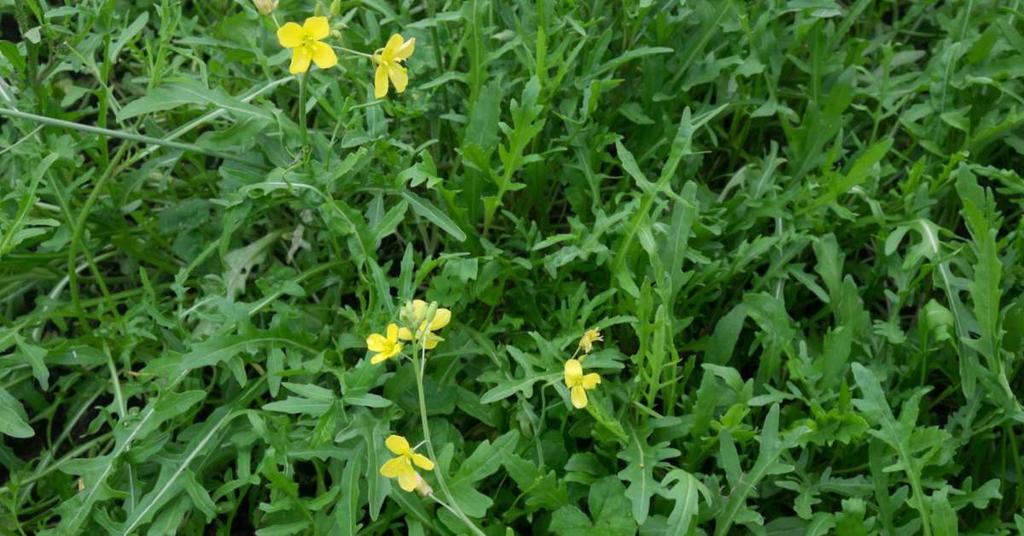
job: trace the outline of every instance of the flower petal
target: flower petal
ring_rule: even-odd
[[[393,458],[383,464],[380,469],[380,474],[388,478],[396,478],[412,469],[407,458],[399,455],[399,457]]]
[[[398,337],[400,340],[411,341],[413,340],[413,333],[407,328],[403,327],[398,330]]]
[[[411,450],[409,443],[404,437],[392,434],[387,437],[385,441],[386,447],[393,453],[400,456],[404,455],[410,452]]]
[[[377,333],[373,333],[366,338],[366,344],[368,349],[373,352],[382,352],[387,349],[389,341],[383,336]]]
[[[404,60],[408,58],[413,54],[415,47],[415,38],[411,38],[410,40],[404,42],[397,50],[394,56],[396,60]]]
[[[400,34],[392,34],[385,46],[381,56],[388,60],[393,60],[399,50],[402,46],[404,41]]]
[[[387,74],[388,70],[384,64],[379,64],[376,70],[374,82],[374,96],[377,100],[386,97],[388,90],[388,78]]]
[[[380,352],[375,354],[371,358],[371,364],[375,365],[385,361],[394,355],[394,352]]]
[[[582,409],[586,407],[588,401],[585,389],[581,386],[576,386],[571,388],[571,401],[573,405],[576,409]]]
[[[570,359],[565,362],[564,369],[564,381],[568,387],[573,387],[579,384],[583,376],[581,363],[575,359]]]
[[[296,48],[303,44],[303,41],[305,34],[302,27],[296,23],[292,22],[288,22],[279,28],[277,32],[277,36],[279,40],[280,45],[285,48]]]
[[[591,373],[583,376],[581,383],[584,389],[594,389],[597,385],[601,383],[601,378],[599,374],[595,373]]]
[[[443,328],[448,325],[451,319],[451,310],[444,308],[438,308],[430,324],[429,330],[436,331]]]
[[[390,79],[397,93],[403,93],[408,85],[408,75],[406,69],[397,63],[392,63],[389,65],[388,74]]]
[[[327,44],[320,42],[315,42],[310,45],[312,52],[312,58],[319,69],[328,69],[335,66],[338,62],[337,57],[333,49]]]
[[[423,345],[427,350],[431,350],[437,347],[438,343],[444,340],[444,339],[432,333],[428,333],[424,338]]]
[[[289,68],[290,73],[295,74],[304,73],[308,71],[312,57],[309,49],[305,46],[299,46],[293,49],[293,55],[291,64]]]
[[[410,468],[409,472],[401,474],[398,478],[400,487],[405,491],[408,492],[415,490],[418,479],[415,470]]]
[[[414,452],[412,455],[412,460],[415,465],[425,470],[432,470],[434,467],[434,463],[430,459],[423,455]]]
[[[398,341],[399,333],[399,329],[398,325],[394,323],[390,323],[386,329],[386,336],[388,341],[393,343]]]
[[[302,28],[307,36],[311,39],[319,41],[328,37],[330,33],[330,25],[327,17],[321,17],[310,17],[305,20]]]

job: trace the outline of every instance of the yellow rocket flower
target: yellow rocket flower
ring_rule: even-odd
[[[387,326],[386,335],[375,333],[368,336],[366,340],[366,345],[370,351],[375,352],[371,359],[371,364],[378,364],[400,353],[404,345],[399,340],[399,327],[393,323]]]
[[[574,407],[578,409],[585,408],[588,402],[586,391],[594,389],[602,381],[598,373],[592,373],[584,375],[582,371],[582,365],[579,360],[571,359],[565,362],[564,371],[564,379],[566,386],[570,388],[571,401]]]
[[[289,69],[292,74],[306,73],[312,61],[321,69],[327,69],[337,65],[337,58],[333,48],[322,41],[330,35],[330,27],[327,17],[311,17],[306,19],[302,26],[293,22],[289,22],[280,27],[277,34],[281,46],[293,50],[292,60]]]
[[[378,99],[384,98],[388,94],[389,78],[397,93],[405,92],[408,82],[408,76],[406,68],[400,62],[406,60],[413,54],[415,47],[415,38],[405,41],[400,34],[393,34],[383,49],[374,54],[373,60],[377,65],[374,82],[374,96]]]
[[[402,489],[408,492],[415,490],[422,481],[413,465],[428,471],[434,469],[434,463],[427,457],[413,451],[406,438],[396,435],[390,435],[385,441],[386,447],[396,456],[383,464],[380,469],[380,474],[388,478],[397,478]]]

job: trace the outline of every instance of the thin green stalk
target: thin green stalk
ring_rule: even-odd
[[[172,131],[165,136],[161,141],[170,142],[178,138],[200,126],[213,120],[227,113],[226,108],[217,108],[191,121]],[[249,103],[257,97],[293,79],[293,75],[271,82],[250,92],[239,98],[240,102]],[[160,145],[152,145],[135,154],[126,161],[122,166],[129,167],[148,156],[158,149]]]
[[[1005,422],[1004,427],[1006,434],[1009,439],[1013,453],[1013,458],[1014,470],[1018,482],[1020,482],[1024,473],[1022,469],[1021,459],[1017,441],[1017,436],[1014,432],[1014,424]],[[1016,489],[1012,510],[1016,510],[1024,501],[1024,490],[1019,485]]]
[[[340,51],[359,56],[367,58],[372,60],[374,56],[370,54],[358,51],[335,45],[333,48]]]
[[[106,355],[108,368],[111,376],[111,381],[117,410],[120,419],[123,423],[129,416],[125,399],[122,391],[117,368],[113,361],[105,344],[104,345],[104,352]],[[127,474],[129,487],[128,510],[134,510],[137,501],[133,465],[127,464]]]
[[[76,264],[77,252],[84,233],[84,230],[90,211],[109,180],[115,175],[113,170],[124,155],[129,144],[122,144],[112,159],[105,173],[98,179],[80,211],[71,231],[72,235],[69,243],[67,261],[67,267],[73,307],[81,318],[82,314],[78,304],[80,299]],[[110,296],[104,284],[100,286],[106,301],[111,302]],[[86,259],[90,264],[94,264],[91,255],[87,252]],[[115,307],[107,303],[116,316],[120,316]],[[99,274],[99,270],[93,269],[94,274]]]
[[[25,485],[33,483],[45,477],[65,464],[74,461],[83,453],[93,448],[96,444],[107,440],[113,437],[113,432],[107,432],[102,435],[92,439],[87,442],[76,447],[71,450],[51,465],[37,471],[31,476],[19,482],[20,485]],[[10,484],[0,487],[0,496],[10,489]]]
[[[298,112],[300,129],[304,146],[309,146],[309,141],[307,127],[306,93],[306,86],[308,81],[309,71],[307,70],[305,74],[299,79],[299,105]]]
[[[308,270],[301,274],[293,280],[293,283],[298,284],[307,279],[319,273],[342,265],[348,262],[346,259],[339,261],[335,261],[322,264]],[[280,288],[265,297],[250,307],[248,314],[251,316],[255,314],[278,298],[285,292],[285,288]]]
[[[434,495],[430,493],[429,497],[454,515],[458,517],[459,513],[451,506],[446,502],[440,499]]]
[[[414,347],[412,354],[417,386],[419,406],[423,436],[431,459],[437,464],[438,458],[434,450],[429,428],[425,399],[424,380],[426,349],[421,343],[416,345],[420,348]],[[442,469],[439,465],[435,473],[442,491],[451,505],[449,509],[459,519],[475,534],[479,536],[486,536],[468,517],[461,509],[448,488]]]
[[[70,129],[97,135],[122,139],[142,143],[162,146],[175,149],[207,155],[226,160],[231,160],[241,162],[247,162],[243,158],[205,149],[196,145],[166,140],[129,132],[125,132],[72,122],[41,115],[23,112],[7,108],[0,108],[0,116],[8,116],[33,121],[50,126]]]
[[[913,506],[920,514],[922,525],[922,529],[924,536],[931,536],[932,532],[930,524],[930,518],[928,509],[924,501],[925,497],[922,482],[919,474],[912,465],[913,459],[904,445],[899,445],[896,452],[905,465],[904,469],[907,475],[911,489]]]
[[[10,145],[0,150],[0,156],[12,150],[21,144],[34,136],[41,130],[44,128],[44,125],[39,125],[29,133],[23,136],[17,141]],[[0,86],[0,90],[2,90],[2,86]]]
[[[44,473],[54,459],[54,453],[59,451],[60,447],[67,439],[70,435],[74,427],[91,406],[95,399],[99,397],[101,393],[97,389],[87,400],[67,423],[63,431],[58,437],[55,443],[52,444],[36,467],[33,471],[35,477]],[[34,486],[34,480],[27,480],[19,483],[25,487],[23,487],[16,503],[19,509],[24,501],[29,498],[31,491]],[[56,462],[58,466],[72,458],[65,457]],[[91,445],[88,443],[78,448],[82,449]]]
[[[45,302],[36,309],[42,313],[56,309],[58,303],[56,300],[65,287],[70,283],[70,275],[65,275],[53,288],[48,295],[51,301]],[[84,262],[77,267],[75,271],[76,275],[80,273],[90,266],[90,262],[94,264],[107,259],[116,255],[118,251],[108,251],[90,259],[89,261]],[[33,340],[37,341],[41,340],[44,325],[40,324],[33,331],[31,335]],[[113,295],[109,293],[102,298],[106,303],[111,304]],[[69,222],[75,221],[69,214],[67,217]]]

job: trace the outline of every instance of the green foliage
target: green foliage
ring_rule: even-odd
[[[0,518],[0,534],[486,534],[645,535],[810,534],[1017,534],[1024,531],[1024,359],[1024,186],[1019,163],[1024,155],[1024,9],[1014,1],[769,0],[458,2],[281,0],[273,18],[260,15],[251,1],[0,0]],[[372,365],[366,336],[384,332],[413,298],[453,311],[437,349]],[[293,77],[275,25],[329,15],[340,64]],[[372,55],[394,32],[416,40],[407,91],[374,101]],[[394,433],[436,463],[413,493],[380,474]],[[604,335],[583,361],[584,372],[602,376],[583,410],[572,406],[563,367],[592,327]]]

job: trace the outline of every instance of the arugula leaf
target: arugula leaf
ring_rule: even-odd
[[[569,536],[630,536],[636,533],[637,528],[634,520],[628,513],[629,503],[625,496],[625,489],[616,477],[608,476],[593,483],[588,496],[589,516],[573,505],[566,505],[554,512],[549,528],[552,532]]]

